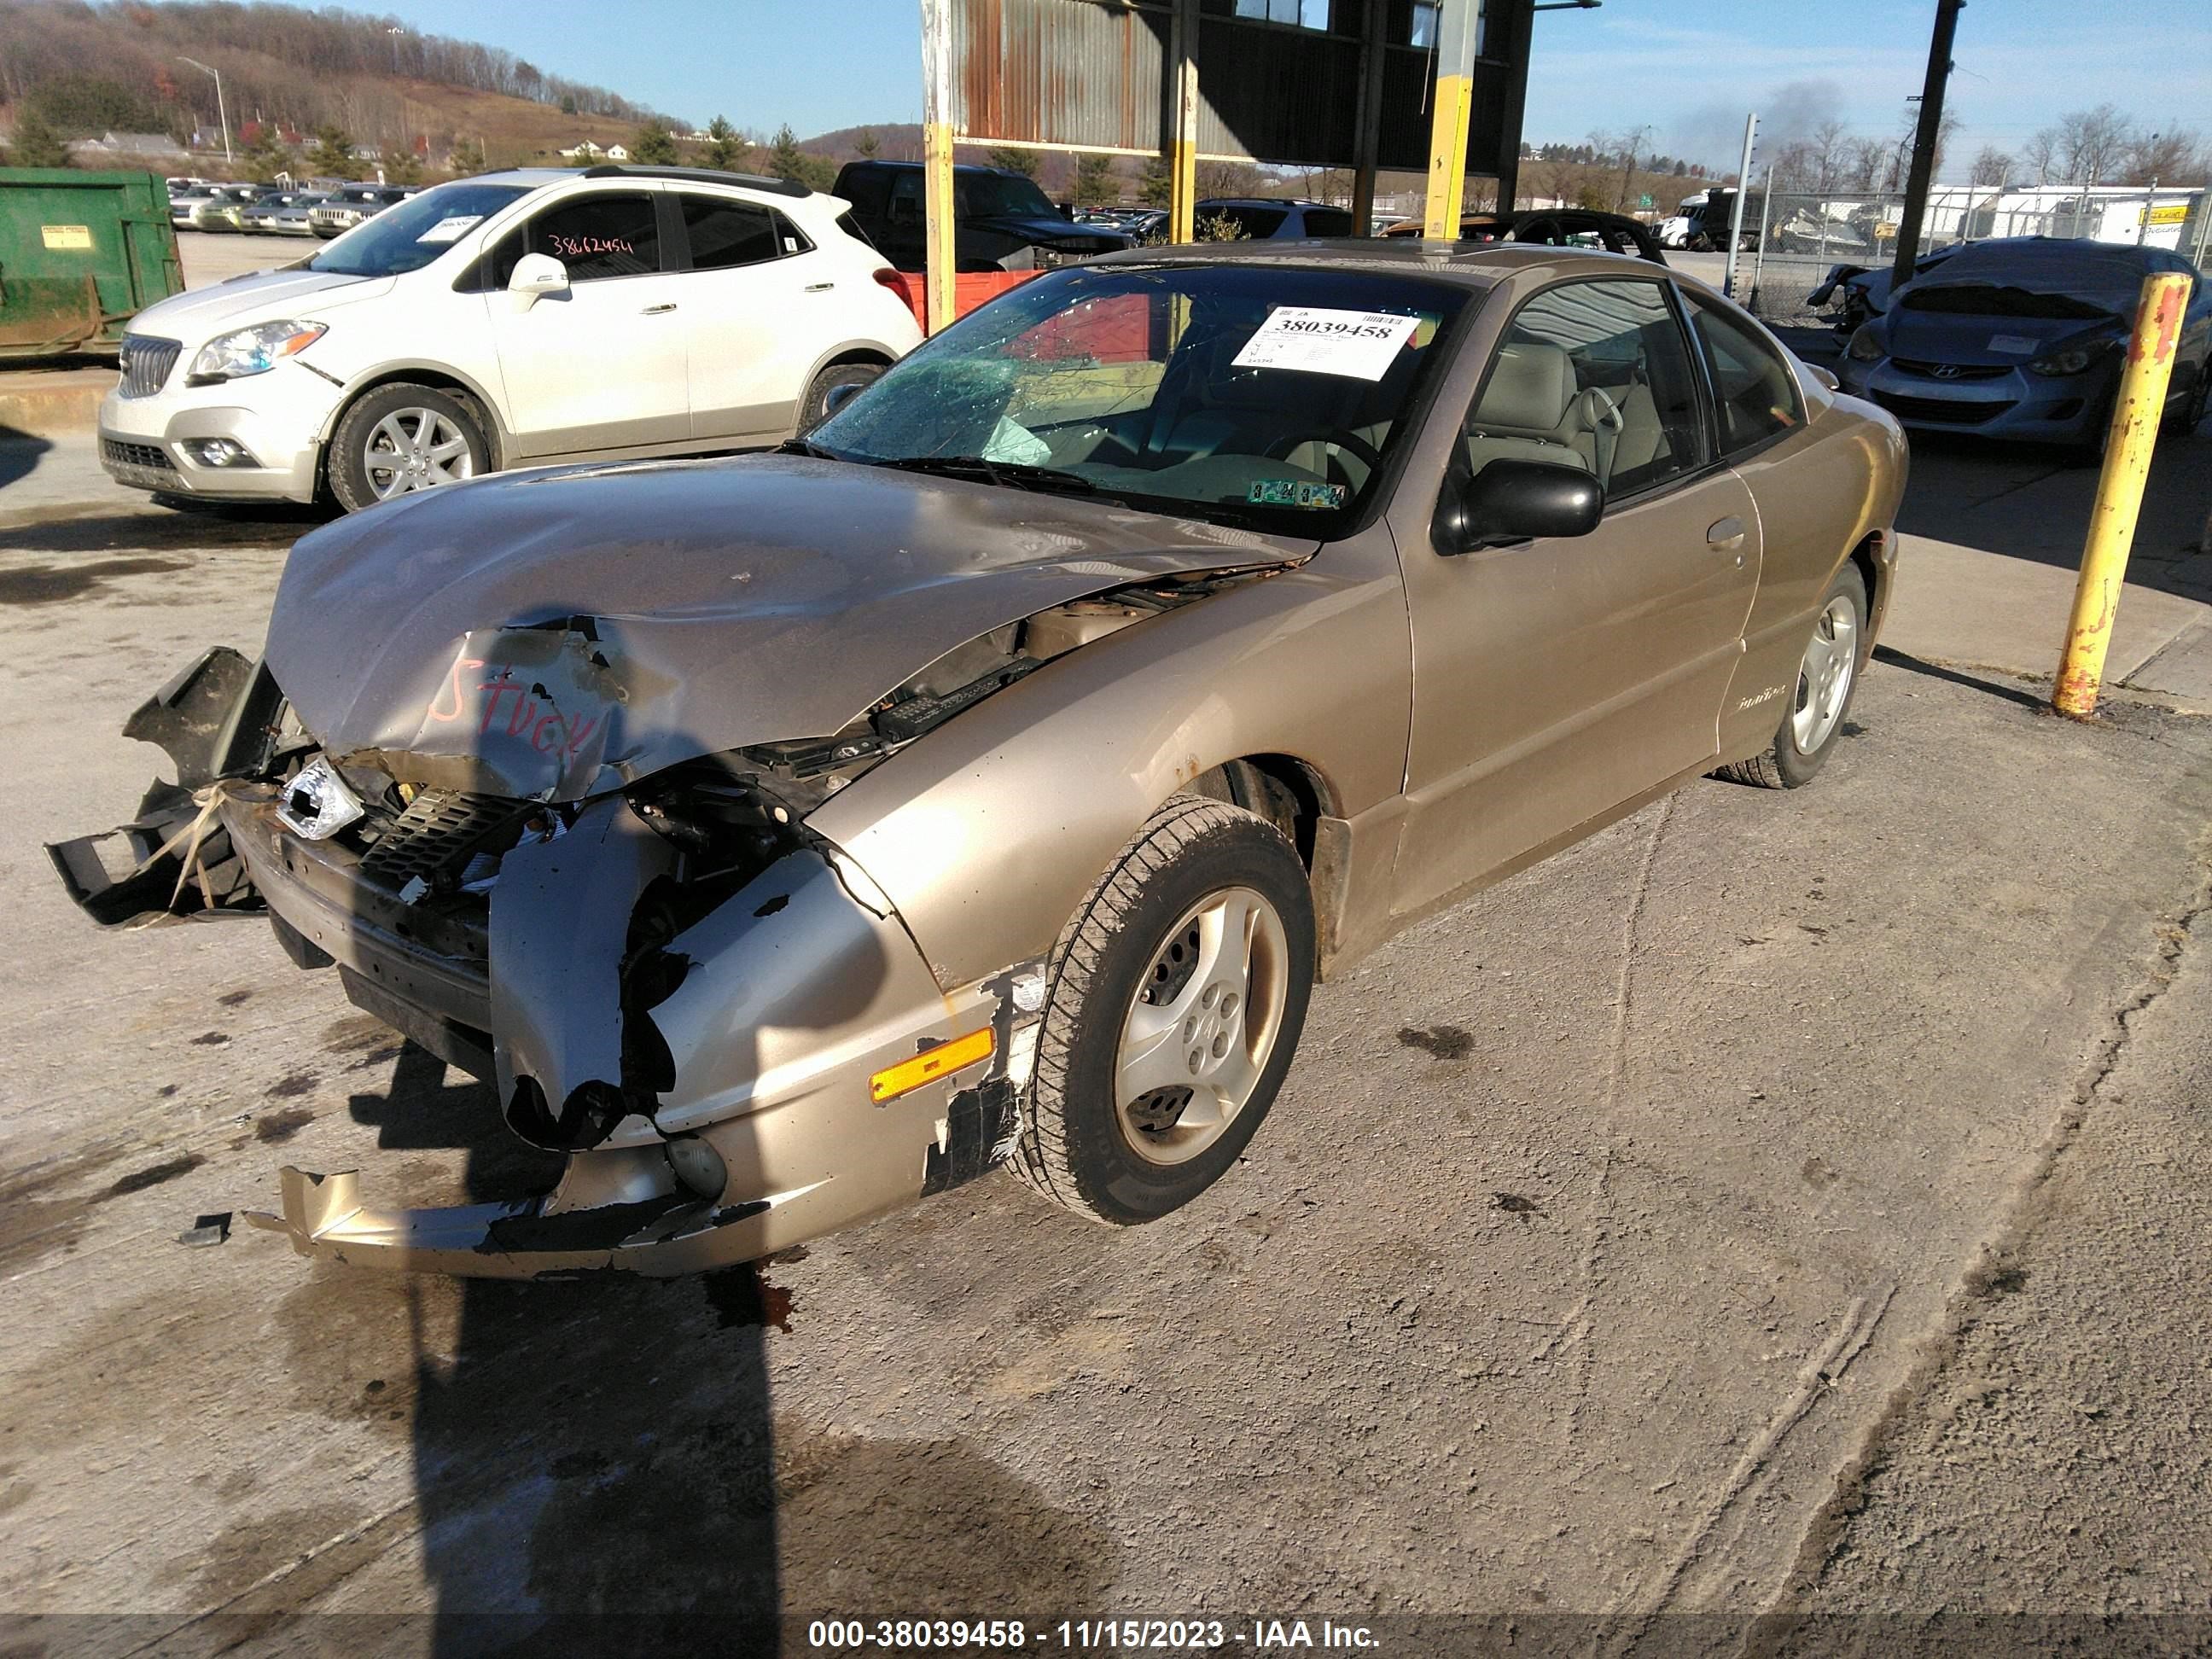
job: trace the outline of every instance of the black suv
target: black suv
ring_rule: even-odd
[[[1133,237],[1097,226],[1078,226],[1050,202],[1035,181],[1018,173],[969,166],[954,167],[957,267],[961,271],[1043,270],[1133,246]],[[848,162],[840,172],[831,193],[851,204],[852,216],[879,252],[902,270],[921,270],[925,264],[924,167],[918,162],[863,161]]]

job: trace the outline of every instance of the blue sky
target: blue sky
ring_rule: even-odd
[[[1935,0],[1606,0],[1602,9],[1540,15],[1526,126],[1530,139],[1578,140],[1591,131],[1650,125],[1657,149],[1732,165],[1745,109],[1762,106],[1784,127],[1835,115],[1870,133],[1895,131],[1922,76]],[[787,120],[802,135],[865,122],[920,118],[918,0],[617,0],[609,5],[520,4],[513,0],[389,0],[382,9],[415,27],[508,48],[549,71],[599,83],[689,119],[724,113],[742,128],[769,131]],[[2154,129],[2179,125],[2212,134],[2212,7],[2201,0],[2132,0],[2102,5],[2075,0],[1972,0],[1960,20],[1951,102],[1966,125],[1954,154],[1969,155],[1984,142],[2011,149],[2064,111],[2110,100]]]

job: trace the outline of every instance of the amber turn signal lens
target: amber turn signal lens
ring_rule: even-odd
[[[878,1103],[885,1103],[961,1068],[988,1057],[994,1048],[994,1031],[986,1028],[925,1049],[912,1058],[874,1073],[870,1079],[871,1097]]]

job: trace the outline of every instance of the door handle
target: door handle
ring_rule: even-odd
[[[834,282],[823,282],[806,286],[804,291],[809,293],[817,293],[831,290],[835,286]]]
[[[1730,515],[1709,526],[1706,537],[1709,544],[1722,550],[1732,550],[1741,546],[1745,538],[1746,527],[1741,518]]]
[[[664,302],[646,307],[641,309],[641,314],[650,315],[673,313],[678,307],[674,302]]]

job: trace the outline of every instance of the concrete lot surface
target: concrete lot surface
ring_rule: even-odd
[[[1894,1632],[1831,1613],[2207,1613],[2205,1256],[2212,723],[2146,694],[2081,726],[2037,706],[2063,618],[2045,592],[2081,477],[2002,453],[1919,455],[1905,526],[1972,559],[1908,547],[1893,646],[1868,673],[1842,748],[1813,788],[1783,795],[1706,781],[1417,930],[1317,995],[1298,1065],[1243,1167],[1186,1212],[1132,1232],[1079,1223],[994,1176],[751,1273],[668,1284],[459,1285],[310,1266],[242,1224],[210,1249],[176,1242],[199,1218],[273,1204],[276,1164],[365,1169],[374,1191],[421,1202],[518,1188],[532,1176],[480,1090],[350,1010],[329,976],[296,973],[253,922],[99,933],[69,908],[39,845],[128,817],[160,757],[114,734],[130,708],[203,644],[258,645],[295,517],[186,517],[104,489],[86,445],[64,441],[15,459],[0,489],[0,722],[15,792],[0,842],[13,945],[0,964],[8,1111],[0,1121],[0,1607],[15,1615],[132,1613],[130,1626],[18,1625],[28,1642],[281,1650],[331,1638],[399,1651],[495,1650],[555,1612],[973,1617],[1148,1613],[1223,1620],[1247,1652],[1252,1618],[1374,1618],[1402,1654],[1448,1650],[1467,1627],[1391,1625],[1411,1615],[1510,1614],[1580,1652],[1741,1645],[1746,1631],[1688,1614],[1808,1613],[1759,1633],[1776,1650],[1885,1650]],[[2201,622],[2204,550],[2177,536],[2212,502],[2212,441],[2163,459],[2145,564],[2172,647]],[[487,1624],[290,1625],[299,1611],[507,1615]]]

